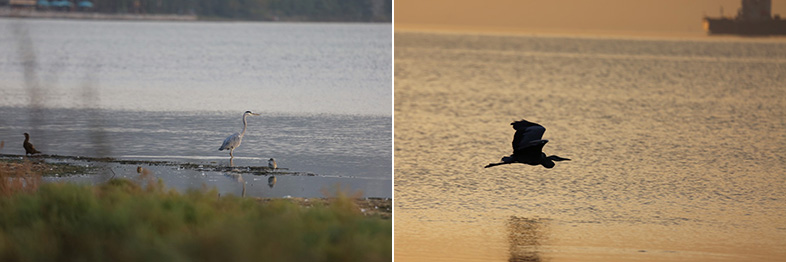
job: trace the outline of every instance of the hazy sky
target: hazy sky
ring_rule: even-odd
[[[622,32],[685,33],[703,33],[702,18],[705,14],[712,17],[720,16],[720,8],[723,7],[725,16],[734,16],[741,5],[741,0],[462,0],[395,0],[395,25],[397,29],[454,29],[478,31],[564,32],[611,32],[615,31]],[[772,0],[772,12],[786,18],[786,0]]]

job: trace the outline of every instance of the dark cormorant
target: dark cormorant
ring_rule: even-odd
[[[36,150],[33,145],[29,142],[29,135],[28,133],[24,133],[25,139],[23,143],[23,146],[26,152],[26,155],[32,155],[37,153],[41,153],[41,152]]]
[[[548,141],[541,138],[545,131],[544,127],[536,123],[531,122],[524,120],[512,122],[511,124],[516,131],[513,139],[512,146],[514,151],[511,156],[507,156],[502,158],[500,163],[491,163],[484,167],[487,168],[504,164],[521,163],[531,165],[542,165],[547,168],[553,168],[555,165],[554,161],[571,160],[554,155],[548,156],[542,152],[543,147]]]

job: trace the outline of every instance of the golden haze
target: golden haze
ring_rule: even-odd
[[[634,1],[624,0],[570,0],[548,1],[522,0],[495,0],[485,1],[467,0],[463,1],[443,0],[418,1],[413,0],[397,0],[395,4],[395,29],[414,29],[525,32],[625,32],[676,33],[689,34],[704,33],[701,20],[704,15],[715,17],[720,16],[722,6],[724,16],[734,16],[741,4],[739,0],[638,0]],[[786,16],[786,0],[772,0],[772,13]]]

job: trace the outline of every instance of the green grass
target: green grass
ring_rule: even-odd
[[[350,198],[338,196],[328,205],[305,207],[284,199],[264,202],[253,199],[219,195],[215,190],[201,190],[182,193],[167,189],[160,182],[143,187],[131,181],[114,179],[102,185],[93,186],[49,183],[41,184],[35,192],[20,192],[0,197],[0,261],[390,261],[392,257],[392,221],[380,218],[364,216]]]

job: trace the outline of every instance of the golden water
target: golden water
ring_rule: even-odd
[[[395,260],[402,261],[786,261],[786,53],[786,41],[760,40],[686,40],[527,36],[507,36],[413,33],[395,34],[395,124],[394,128]],[[523,118],[546,126],[544,152],[574,159],[558,163],[554,169],[515,164],[486,169],[482,167],[511,153],[510,142],[514,132],[509,123]]]

